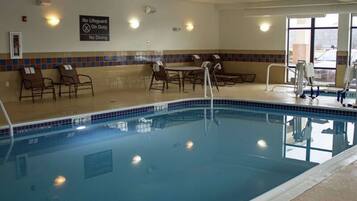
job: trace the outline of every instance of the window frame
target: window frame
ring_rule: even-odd
[[[286,57],[287,65],[289,68],[295,68],[295,66],[291,66],[289,60],[290,54],[290,42],[289,44],[290,38],[290,31],[293,30],[310,30],[310,61],[308,61],[312,63],[314,62],[315,48],[315,34],[316,30],[337,30],[338,32],[339,26],[333,27],[316,27],[316,18],[309,18],[311,19],[311,23],[310,27],[290,27],[290,17],[288,17],[287,30],[287,53]],[[337,65],[337,57],[336,59],[336,65],[334,68],[324,67],[315,67],[316,70],[332,70],[336,71]]]
[[[350,16],[350,30],[349,45],[349,51],[348,62],[351,66],[353,64],[352,57],[352,50],[353,34],[353,30],[357,31],[357,26],[353,26],[353,17],[357,17],[357,14],[355,13],[351,13]]]

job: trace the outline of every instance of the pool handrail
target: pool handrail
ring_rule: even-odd
[[[296,71],[293,70],[286,65],[284,64],[271,63],[273,64],[270,64],[267,68],[266,86],[265,92],[266,91],[271,91],[269,90],[270,74],[270,69],[273,67],[280,67],[285,68],[285,69],[294,73],[295,81],[294,86],[296,86]]]
[[[2,111],[4,115],[6,120],[9,127],[9,132],[11,137],[13,137],[14,132],[13,131],[13,125],[6,109],[1,99],[0,100],[0,106]]]
[[[209,70],[207,66],[204,66],[204,98],[207,98],[207,83],[209,87],[209,88],[211,104],[211,111],[213,108],[213,103],[214,97],[213,93],[212,84],[211,82]]]

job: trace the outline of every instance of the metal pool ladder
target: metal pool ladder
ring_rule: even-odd
[[[5,116],[7,123],[9,127],[9,132],[11,137],[13,137],[14,133],[13,129],[13,125],[6,110],[4,105],[1,99],[0,100],[0,105],[1,109]]]
[[[214,97],[212,88],[212,84],[211,82],[209,70],[207,66],[205,64],[204,66],[204,70],[205,68],[204,73],[205,71],[204,76],[204,98],[208,98],[207,93],[207,83],[209,87],[211,106],[209,107],[211,107],[211,111],[213,111],[213,107]]]

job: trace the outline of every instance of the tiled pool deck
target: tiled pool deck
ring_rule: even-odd
[[[80,95],[77,99],[73,98],[63,97],[55,102],[50,99],[39,100],[34,104],[30,101],[4,103],[14,123],[18,123],[66,116],[100,111],[133,106],[158,102],[189,98],[201,98],[203,95],[203,91],[199,86],[194,93],[187,85],[185,92],[178,93],[176,86],[172,86],[167,92],[163,93],[156,91],[149,92],[143,89],[115,90],[108,92],[98,93],[93,97],[89,95]],[[316,100],[304,99],[306,100],[296,99],[292,92],[292,88],[283,88],[279,87],[274,89],[274,92],[265,92],[265,85],[259,84],[243,84],[230,87],[221,87],[220,92],[214,91],[216,98],[226,98],[244,100],[259,101],[289,104],[308,105],[337,108],[341,106],[334,97],[320,97]],[[357,160],[354,164],[347,166],[325,180],[299,196],[294,200],[321,200],[325,201],[350,200],[357,200],[357,193],[354,188],[357,184]],[[5,119],[0,114],[0,125],[4,125]]]

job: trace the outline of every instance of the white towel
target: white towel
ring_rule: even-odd
[[[199,60],[200,58],[200,56],[198,55],[193,55],[193,58]]]
[[[35,70],[34,67],[25,67],[24,70],[25,70],[25,74],[35,74]]]
[[[219,70],[223,69],[222,68],[221,64],[219,63],[217,63],[214,67],[214,69]]]
[[[220,59],[220,56],[215,54],[215,55],[212,56],[216,59]]]
[[[308,78],[313,78],[314,76],[314,64],[312,63],[308,63],[310,64],[306,64],[305,69],[305,77]]]
[[[160,64],[159,66],[156,62],[153,66],[153,71],[155,72],[159,72],[160,70]]]
[[[73,70],[72,66],[70,65],[64,65],[65,70]]]
[[[160,66],[164,66],[163,62],[161,61],[156,61],[156,64]]]

